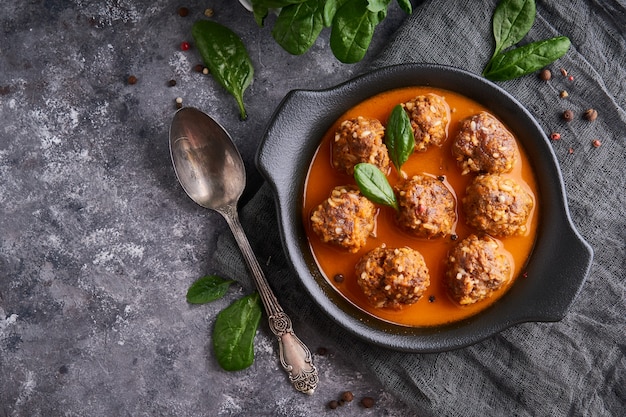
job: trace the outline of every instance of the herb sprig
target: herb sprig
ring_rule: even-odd
[[[560,58],[567,52],[570,46],[570,40],[566,37],[562,36],[534,42],[517,48],[506,50],[523,39],[530,30],[536,17],[536,5],[534,0],[501,0],[494,11],[492,24],[495,47],[493,54],[483,71],[483,76],[493,81],[502,81],[514,79],[538,70]]]

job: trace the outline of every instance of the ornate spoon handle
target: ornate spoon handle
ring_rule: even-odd
[[[280,361],[295,389],[303,393],[312,394],[316,388],[319,381],[318,372],[312,360],[312,356],[308,348],[294,333],[291,320],[284,312],[277,299],[272,291],[254,254],[239,220],[236,206],[226,206],[219,210],[227,222],[250,270],[268,316],[270,329],[278,337]]]

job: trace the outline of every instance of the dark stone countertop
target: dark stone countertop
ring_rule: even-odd
[[[5,6],[1,17],[0,74],[0,416],[230,416],[411,415],[409,410],[390,395],[358,364],[358,356],[334,349],[333,341],[321,340],[305,327],[299,335],[314,352],[321,380],[317,393],[310,397],[293,391],[278,363],[276,342],[265,326],[256,337],[256,360],[250,369],[232,374],[221,370],[214,359],[209,336],[217,312],[244,293],[241,288],[233,288],[224,299],[202,306],[190,306],[185,300],[186,289],[196,279],[213,271],[209,261],[219,233],[226,229],[221,217],[194,204],[179,186],[171,166],[168,145],[168,128],[175,109],[175,99],[181,96],[184,105],[197,107],[214,116],[233,135],[249,171],[248,197],[261,183],[252,163],[260,137],[275,108],[289,90],[327,88],[361,73],[405,18],[395,1],[385,22],[378,28],[368,56],[358,65],[341,64],[330,54],[327,29],[309,52],[299,57],[287,55],[271,38],[269,27],[259,28],[249,13],[233,0],[182,3],[165,0],[79,1],[52,0],[40,2],[16,2]],[[244,95],[250,119],[240,122],[235,102],[212,78],[192,71],[201,58],[194,48],[182,52],[180,43],[191,40],[191,24],[203,16],[206,6],[214,9],[214,20],[230,27],[244,39],[256,70],[255,81]],[[326,404],[346,390],[353,391],[356,400],[337,410],[329,410]],[[364,395],[376,398],[376,406],[367,410],[358,403]],[[176,13],[179,6],[187,6],[191,13],[185,18]],[[131,75],[137,78],[135,85],[126,82]]]

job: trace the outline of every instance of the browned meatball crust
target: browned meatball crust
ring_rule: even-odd
[[[365,118],[361,116],[357,118],[343,121],[335,133],[334,141],[332,147],[332,163],[335,168],[348,174],[352,175],[354,171],[354,166],[359,163],[370,163],[377,166],[383,171],[388,168],[390,162],[387,148],[383,141],[384,139],[384,128],[380,121],[376,119]]]
[[[446,262],[445,283],[450,296],[460,305],[469,305],[490,297],[493,293],[511,278],[511,265],[505,253],[496,240],[486,235],[479,237],[475,235],[471,235],[457,243],[451,250]]]
[[[514,179],[494,174],[478,175],[467,188],[465,196],[462,201],[467,223],[479,230],[495,236],[507,236],[524,235],[527,231],[527,221],[534,205],[533,198]]]
[[[376,210],[374,204],[365,197],[361,195],[359,189],[355,186],[338,186],[333,189],[329,198],[320,204],[313,212],[311,216],[311,223],[313,231],[318,235],[323,242],[334,244],[344,248],[353,253],[357,252],[366,243],[368,236],[374,231]]]
[[[370,303],[377,308],[390,308],[397,309],[417,302],[430,284],[429,272],[422,255],[415,250],[407,247],[399,248],[388,248],[384,244],[365,254],[359,261],[355,268],[358,283]]]
[[[399,209],[396,215],[396,221],[399,226],[416,237],[425,238],[442,237],[452,233],[456,222],[455,197],[442,181],[426,175],[416,175],[399,183],[394,187]]]
[[[516,155],[517,145],[514,137],[497,118],[486,112],[481,113],[462,120],[460,130],[452,145],[452,150],[463,175],[473,172],[488,173],[503,173],[510,172],[516,162]]]
[[[414,134],[416,151],[425,151],[431,145],[441,146],[447,138],[447,132],[450,119],[450,110],[448,105],[443,97],[433,94],[419,95],[413,99],[401,104],[408,114]]]

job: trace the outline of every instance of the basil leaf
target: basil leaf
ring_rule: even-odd
[[[390,206],[397,210],[398,207],[395,195],[386,177],[380,169],[373,164],[365,163],[359,163],[354,168],[354,178],[362,194],[374,203]]]
[[[239,107],[241,119],[245,120],[247,116],[243,101],[243,93],[252,81],[254,72],[251,61],[244,45],[239,37],[227,27],[212,21],[201,20],[195,22],[192,28],[192,35],[202,58],[212,75],[236,100]]]
[[[202,304],[219,299],[224,296],[233,280],[227,280],[215,275],[208,275],[196,280],[189,288],[186,295],[187,301],[192,304]]]
[[[228,307],[220,312],[217,316],[212,335],[214,352],[219,365],[224,369],[230,371],[242,370],[250,366],[254,360],[254,339],[262,313],[259,294],[255,292],[234,302]]]
[[[284,7],[281,11],[272,30],[272,36],[281,47],[288,52],[294,55],[300,55],[307,51],[314,43],[323,28],[323,16],[324,4],[316,0],[309,0],[304,2]]]
[[[534,22],[536,14],[536,6],[534,0],[501,0],[494,11],[492,24],[493,28],[493,33],[496,44],[493,56],[521,41],[524,36],[528,33]]]
[[[531,73],[540,69],[553,62],[565,54],[569,50],[570,42],[568,38],[563,36],[535,42],[526,45],[497,55],[493,58],[483,74],[485,77],[493,81],[503,81],[513,79]]]
[[[409,156],[413,153],[415,145],[414,133],[408,115],[402,106],[398,104],[393,109],[389,118],[385,132],[385,141],[389,154],[391,160],[399,174],[401,172],[401,166],[408,160]]]
[[[384,12],[373,12],[368,9],[368,4],[366,0],[348,0],[342,7],[337,10],[332,26],[330,38],[330,46],[333,53],[338,60],[344,63],[354,63],[360,61],[365,55],[371,42],[375,28],[384,17]]]

